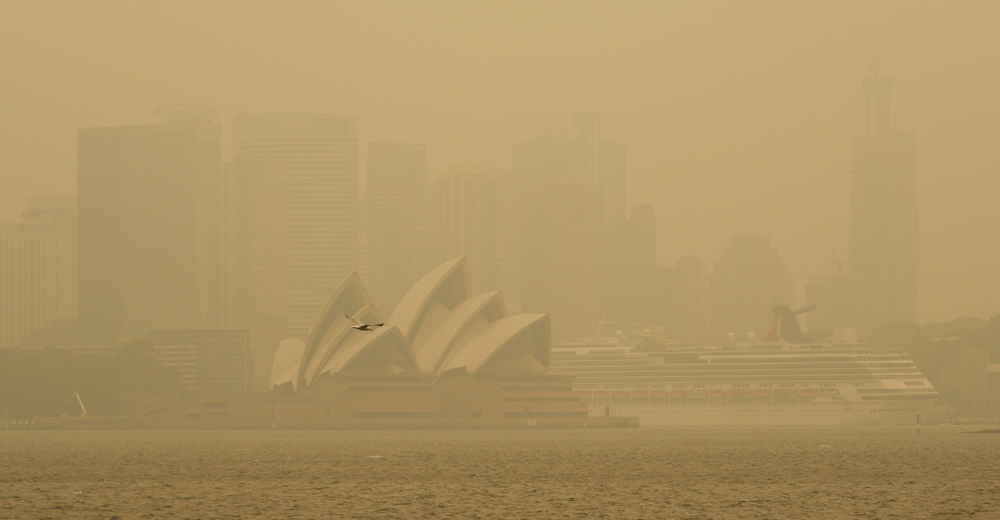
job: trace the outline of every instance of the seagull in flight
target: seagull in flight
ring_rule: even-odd
[[[357,330],[369,332],[375,330],[375,329],[384,325],[384,323],[370,324],[365,324],[360,321],[345,314],[345,317],[353,323],[352,328]]]

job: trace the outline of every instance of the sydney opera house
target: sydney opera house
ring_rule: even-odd
[[[587,417],[587,405],[572,388],[574,375],[549,368],[550,328],[547,314],[508,314],[500,291],[470,296],[468,271],[464,256],[442,264],[425,275],[404,296],[387,319],[373,304],[357,271],[348,276],[334,292],[304,341],[293,339],[281,342],[272,367],[269,395],[206,398],[156,418],[181,427],[378,428],[503,427],[587,427],[616,426],[619,421]],[[349,316],[365,323],[386,323],[373,331],[356,330]]]

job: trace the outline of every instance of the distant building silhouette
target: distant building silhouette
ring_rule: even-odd
[[[794,280],[786,263],[778,256],[776,247],[770,245],[770,237],[761,234],[733,235],[731,246],[725,248],[724,254],[711,273],[711,332],[713,341],[723,341],[731,331],[738,338],[744,338],[753,331],[759,339],[765,337],[771,326],[773,318],[772,307],[782,305],[794,306]]]
[[[78,133],[79,281],[78,315],[82,337],[88,343],[113,344],[118,337],[135,336],[148,329],[200,327],[219,317],[220,295],[209,270],[214,243],[212,214],[215,208],[218,182],[220,126],[215,123],[216,111],[211,106],[167,105],[156,110],[167,121],[161,124],[81,129]]]
[[[593,334],[601,313],[603,257],[602,252],[602,200],[600,186],[581,182],[550,183],[530,191],[524,205],[526,222],[524,239],[525,279],[524,310],[528,312],[546,312],[551,316],[553,338],[557,341]]]
[[[525,310],[535,309],[552,314],[554,339],[561,341],[573,335],[592,334],[600,318],[607,267],[601,244],[604,224],[626,220],[626,180],[625,147],[602,136],[600,116],[596,114],[576,114],[570,131],[538,136],[512,146],[512,166],[509,178],[501,182],[501,241],[503,280],[516,280],[519,285],[508,292],[513,302],[523,302]],[[568,236],[557,238],[564,250],[557,250],[554,244],[539,242],[539,237],[564,227]],[[552,295],[545,296],[537,283],[544,283],[553,290]],[[547,267],[543,268],[533,262],[546,256]],[[538,307],[545,301],[564,310]],[[593,278],[581,278],[592,269],[596,269]],[[595,215],[591,204],[600,201]],[[592,237],[595,221],[597,235]],[[575,283],[583,284],[576,288],[569,287]],[[542,247],[546,252],[541,252],[534,247]],[[581,298],[573,303],[567,299]],[[581,312],[572,317],[574,309]],[[590,266],[592,253],[595,264]]]
[[[666,327],[666,337],[684,344],[695,344],[709,342],[711,338],[710,329],[710,293],[708,271],[703,259],[693,256],[681,256],[673,266],[660,268],[661,278],[660,287],[663,303],[659,306],[665,314],[662,325]]]
[[[146,331],[143,337],[153,345],[159,364],[176,370],[182,383],[187,389],[200,395],[225,395],[253,393],[253,378],[254,363],[253,348],[249,345],[247,329],[181,329]]]
[[[628,221],[612,221],[605,226],[602,252],[604,259],[602,310],[605,322],[613,324],[616,329],[628,330],[630,323],[638,321],[659,325],[662,316],[657,316],[654,300],[657,292],[656,275],[657,266],[656,253],[656,221],[652,206],[647,204],[634,204]]]
[[[848,273],[853,294],[856,326],[865,334],[881,325],[917,321],[918,250],[918,227],[915,191],[914,136],[912,132],[895,129],[891,123],[889,98],[893,87],[893,77],[880,76],[875,66],[875,75],[863,81],[866,103],[866,133],[854,138],[849,239]]]
[[[520,247],[523,231],[521,215],[522,208],[513,202],[521,200],[520,194],[515,194],[515,187],[512,182],[510,169],[488,168],[488,175],[494,179],[495,187],[495,212],[497,285],[504,293],[507,299],[508,308],[519,312],[522,299],[520,295]]]
[[[512,148],[512,184],[517,189],[550,182],[583,182],[601,186],[603,195],[602,210],[602,221],[621,221],[627,219],[626,184],[626,154],[624,146],[602,136],[600,114],[583,113],[574,115],[572,130],[562,134],[551,133],[534,137],[525,142],[514,144]]]
[[[806,285],[806,306],[817,306],[805,316],[808,331],[812,333],[832,334],[834,329],[850,327],[853,322],[851,294],[848,277],[843,271],[842,263],[834,251],[831,264],[837,266],[837,274],[814,275],[809,278]]]
[[[224,168],[223,211],[225,238],[222,259],[226,275],[222,280],[224,296],[224,326],[246,328],[249,343],[258,349],[255,386],[258,391],[266,390],[267,366],[281,340],[289,337],[290,291],[289,247],[290,237],[289,177],[285,158],[245,157]]]
[[[28,211],[24,213],[22,222],[0,224],[0,348],[14,347],[19,345],[23,338],[58,321],[74,320],[77,315],[77,238],[76,197],[49,197],[28,199]]]
[[[255,166],[251,168],[280,168],[287,181],[287,275],[289,284],[287,317],[288,337],[305,338],[330,293],[345,276],[358,267],[358,120],[353,116],[306,113],[280,113],[256,115],[241,114],[235,118],[233,127],[234,159],[237,168],[254,160],[283,161],[282,166]],[[264,204],[273,206],[277,200],[266,197]],[[273,351],[278,345],[254,345]],[[271,267],[278,268],[281,262],[277,260]],[[282,275],[274,274],[271,279],[277,280]],[[252,210],[260,214],[266,209]]]
[[[470,294],[476,295],[498,289],[497,248],[496,179],[480,165],[470,164],[456,165],[437,182],[437,226],[441,232],[448,257],[466,256],[470,279]]]
[[[425,266],[415,258],[423,244],[422,235],[428,227],[428,169],[424,145],[405,143],[370,143],[367,165],[367,284],[376,305],[390,313],[403,295],[433,265]]]

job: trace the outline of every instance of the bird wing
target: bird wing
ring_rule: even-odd
[[[364,325],[360,321],[356,319],[349,316],[350,315],[345,314],[345,317],[350,320],[353,324],[355,326],[359,326]]]

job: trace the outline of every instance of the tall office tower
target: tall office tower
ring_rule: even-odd
[[[123,336],[138,336],[143,330],[205,327],[213,289],[208,283],[206,215],[211,209],[218,172],[219,126],[214,124],[215,109],[191,110],[184,121],[169,118],[162,124],[81,129],[78,133],[78,202],[79,206],[78,313],[82,341],[93,344],[108,344]]]
[[[602,193],[604,210],[603,217],[606,222],[620,221],[625,219],[627,210],[626,187],[626,155],[624,146],[602,136],[600,113],[580,113],[573,116],[574,128],[578,130],[582,144],[585,158],[583,162],[586,173],[586,182],[602,186]]]
[[[367,242],[368,276],[366,283],[375,304],[389,315],[408,289],[423,275],[426,267],[415,259],[423,242],[421,234],[428,227],[428,172],[424,145],[403,143],[370,143],[367,170],[368,207],[367,212],[368,238]]]
[[[836,252],[832,250],[832,259],[831,264],[837,267],[837,274],[815,275],[810,276],[805,287],[806,305],[818,307],[805,316],[807,330],[811,333],[818,333],[831,334],[835,328],[853,327],[853,320],[850,295],[849,279],[843,271],[843,265]]]
[[[225,244],[222,260],[227,275],[224,279],[224,326],[247,329],[248,344],[255,347],[254,389],[259,392],[267,392],[271,365],[278,343],[290,337],[289,318],[290,280],[289,263],[289,181],[285,158],[249,157],[227,165],[223,178],[223,208],[221,215],[225,231]]]
[[[76,199],[72,197],[29,198],[27,212],[23,214],[23,222],[0,224],[0,348],[17,346],[25,336],[50,325],[55,320],[71,320],[77,317],[77,268]]]
[[[604,261],[602,308],[604,321],[611,323],[617,329],[628,330],[630,323],[639,322],[657,325],[661,318],[655,309],[656,287],[656,230],[655,217],[652,206],[647,204],[634,204],[628,221],[614,221],[605,226],[605,236],[602,249]]]
[[[287,264],[288,288],[287,320],[289,337],[305,339],[313,322],[340,281],[358,266],[358,122],[354,116],[302,113],[237,115],[233,126],[234,160],[238,169],[243,161],[268,159],[282,162],[281,170],[287,178]],[[262,349],[262,357],[277,345],[253,345]]]
[[[198,324],[203,327],[220,327],[223,322],[223,312],[222,281],[225,275],[221,261],[223,234],[222,223],[219,219],[222,199],[219,191],[221,175],[221,125],[216,122],[218,110],[213,106],[175,103],[156,106],[154,116],[164,120],[161,124],[187,128],[195,133],[195,189],[197,193],[195,227],[197,246],[195,250],[196,260],[196,285],[199,291]]]
[[[666,318],[664,325],[667,329],[667,337],[684,344],[695,344],[708,342],[711,338],[710,323],[710,294],[708,272],[704,260],[694,256],[681,256],[673,267],[661,269],[664,276],[662,283],[664,303],[659,307],[664,310]]]
[[[515,195],[510,170],[501,168],[489,168],[488,173],[495,181],[495,192],[497,267],[497,284],[505,297],[508,310],[513,313],[521,312],[521,302],[519,278],[521,274],[515,267],[519,265],[520,243],[523,229],[518,225],[521,221],[521,208],[514,205],[514,200],[519,200]]]
[[[603,258],[601,252],[603,227],[601,190],[599,186],[581,182],[569,183],[550,183],[531,191],[525,202],[525,220],[530,224],[525,227],[525,278],[524,307],[526,312],[544,312],[550,315],[553,341],[561,341],[593,334],[600,319],[601,309]]]
[[[881,325],[917,321],[918,268],[918,218],[915,194],[914,137],[913,132],[895,129],[890,123],[890,94],[893,88],[893,78],[880,76],[875,66],[875,75],[863,81],[866,103],[866,133],[854,138],[852,177],[852,192],[850,216],[848,273],[852,288],[857,326],[864,334]]]
[[[441,231],[448,257],[464,255],[468,263],[471,287],[470,294],[479,294],[497,289],[496,181],[481,165],[471,164],[456,165],[437,182],[438,227]]]
[[[596,114],[577,114],[573,119],[574,126],[569,131],[538,136],[512,146],[512,170],[501,191],[504,205],[502,229],[513,230],[514,240],[502,238],[503,266],[507,274],[502,278],[516,280],[519,284],[508,296],[516,302],[527,298],[527,273],[531,266],[525,263],[530,252],[525,249],[526,232],[535,224],[525,219],[527,198],[533,193],[542,194],[551,184],[584,183],[599,187],[602,200],[600,220],[603,224],[627,219],[625,147],[602,136],[600,116]]]
[[[601,186],[603,200],[602,221],[621,221],[627,219],[626,188],[626,155],[624,146],[602,136],[600,115],[591,113],[575,114],[573,119],[574,125],[570,131],[559,135],[550,134],[534,137],[523,143],[515,143],[512,148],[512,161],[511,182],[517,192],[527,187],[552,182],[583,182]]]
[[[723,341],[728,333],[733,332],[738,339],[747,337],[747,333],[754,332],[758,338],[764,338],[771,326],[774,306],[794,304],[794,280],[786,263],[778,256],[776,247],[770,245],[770,238],[765,234],[733,235],[731,246],[726,248],[722,258],[712,271],[710,279],[711,293],[711,332],[713,341]]]

